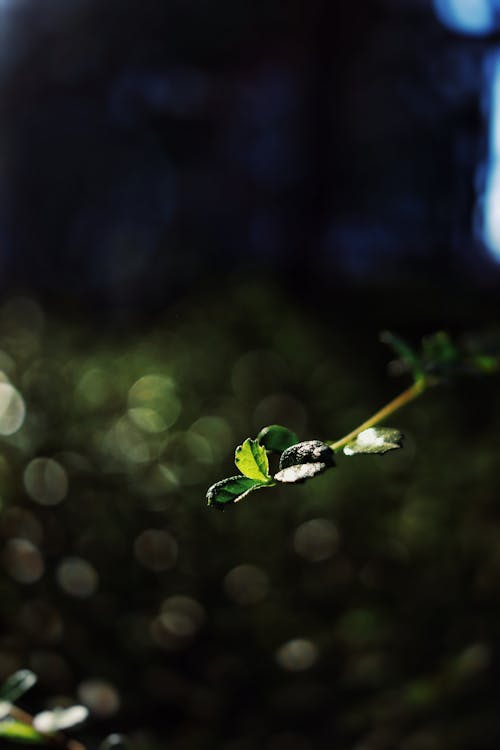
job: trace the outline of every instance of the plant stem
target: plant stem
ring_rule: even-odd
[[[430,384],[428,380],[424,378],[419,378],[408,388],[392,400],[359,426],[339,440],[327,444],[333,451],[337,451],[348,443],[355,439],[361,432],[374,426],[399,409],[422,394]]]

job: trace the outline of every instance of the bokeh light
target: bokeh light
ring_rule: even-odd
[[[269,584],[268,577],[264,570],[255,565],[245,564],[237,566],[228,572],[224,579],[224,589],[227,595],[238,604],[245,606],[255,604],[265,598],[269,589]]]
[[[174,595],[166,599],[161,606],[162,622],[166,628],[171,630],[174,635],[183,636],[187,637],[195,634],[204,623],[206,616],[204,608],[197,600],[192,597],[184,595]]]
[[[76,556],[72,556],[62,560],[58,566],[56,574],[59,585],[63,591],[71,596],[79,598],[86,598],[91,596],[97,591],[99,577],[97,572],[93,566],[87,561]]]
[[[36,582],[43,576],[45,567],[42,555],[36,546],[26,539],[14,538],[7,541],[3,551],[3,558],[4,566],[9,575],[18,582],[24,584],[31,584]]]
[[[85,403],[92,407],[97,408],[106,403],[108,399],[112,396],[112,390],[107,376],[103,369],[98,367],[92,367],[84,371],[76,386],[76,394],[79,399],[83,399]]]
[[[120,696],[118,691],[114,685],[107,680],[97,679],[92,679],[81,682],[78,687],[78,696],[80,700],[89,710],[94,715],[101,718],[106,718],[111,716],[117,712],[120,706]]]
[[[190,432],[202,438],[206,441],[215,460],[222,460],[232,448],[234,440],[230,425],[228,421],[218,416],[203,416],[196,420],[190,427]]]
[[[497,0],[434,0],[435,11],[442,22],[454,31],[472,35],[487,34],[493,30],[495,21],[495,10],[499,10]]]
[[[135,425],[145,432],[156,433],[162,432],[171,427],[177,420],[181,411],[181,403],[176,395],[173,381],[169,377],[153,374],[143,376],[133,384],[129,391],[128,398],[128,415]]]
[[[24,401],[21,395],[14,386],[7,382],[0,382],[0,435],[9,436],[17,432],[23,424],[25,418],[26,412]]]
[[[194,637],[205,622],[206,615],[203,606],[193,598],[185,595],[175,595],[166,599],[162,604],[160,614],[151,622],[150,629],[151,635],[156,644],[167,650],[179,650],[188,647]]]
[[[276,660],[280,667],[291,672],[299,672],[308,669],[314,665],[318,658],[318,649],[312,641],[302,638],[296,638],[285,643],[276,650]]]
[[[168,531],[157,529],[146,529],[138,535],[134,542],[134,554],[139,563],[150,570],[158,572],[169,570],[175,566],[178,554],[178,545],[174,537]]]
[[[40,457],[32,460],[25,469],[23,479],[26,490],[30,497],[36,502],[42,505],[55,505],[61,502],[66,496],[68,489],[68,479],[65,469],[54,459]]]
[[[333,555],[338,544],[339,538],[338,532],[334,524],[326,519],[313,519],[302,524],[295,530],[293,542],[295,551],[304,558],[312,562],[319,562],[327,559]]]

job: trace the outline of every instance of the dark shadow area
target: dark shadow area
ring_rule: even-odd
[[[83,309],[129,310],[154,314],[200,284],[216,284],[229,275],[279,275],[281,285],[299,294],[317,286],[321,294],[359,284],[399,287],[430,284],[452,292],[458,286],[497,289],[499,268],[481,245],[475,229],[481,187],[478,173],[487,160],[487,115],[482,104],[489,96],[483,70],[492,41],[454,35],[439,23],[429,2],[409,2],[402,6],[383,0],[358,5],[322,2],[219,3],[214,8],[203,2],[81,2],[68,5],[49,0],[44,3],[7,4],[2,10],[6,39],[0,90],[2,288],[35,291],[46,302],[70,300]]]

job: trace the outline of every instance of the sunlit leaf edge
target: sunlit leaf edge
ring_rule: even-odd
[[[206,494],[207,504],[212,507],[222,510],[227,506],[239,502],[256,489],[272,486],[273,482],[272,478],[268,481],[264,482],[240,475],[226,478],[210,486]],[[230,484],[243,486],[242,490],[238,492],[230,492]],[[224,491],[229,495],[226,500],[222,500],[218,499],[217,495]]]

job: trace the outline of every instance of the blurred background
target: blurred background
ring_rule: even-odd
[[[90,708],[90,720],[77,734],[90,749],[195,750],[496,750],[500,741],[500,553],[498,438],[500,407],[498,376],[460,381],[432,391],[390,420],[407,435],[405,449],[385,457],[353,457],[309,484],[259,493],[221,515],[205,507],[207,485],[234,473],[233,447],[268,423],[283,423],[304,439],[341,437],[409,384],[387,376],[388,353],[377,339],[387,327],[415,342],[433,330],[484,337],[486,354],[497,346],[500,321],[500,1],[490,0],[255,1],[155,0],[0,0],[0,680],[22,667],[34,670],[40,681],[22,703],[29,711],[81,702]]]

